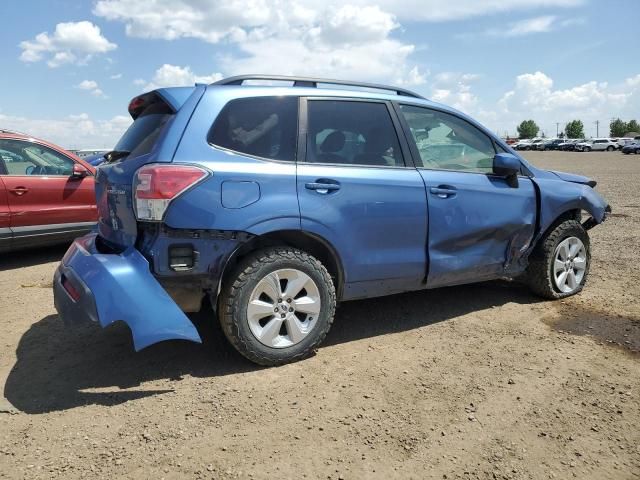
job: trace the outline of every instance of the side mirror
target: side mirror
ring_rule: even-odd
[[[493,163],[493,173],[498,176],[505,177],[509,186],[513,188],[518,188],[518,176],[521,170],[521,164],[519,159],[514,155],[507,153],[499,153],[494,156]]]
[[[84,166],[78,163],[74,163],[71,176],[72,179],[81,179],[89,175],[91,173]]]

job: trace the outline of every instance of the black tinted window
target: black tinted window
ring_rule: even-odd
[[[246,154],[276,160],[295,161],[296,148],[298,97],[256,97],[235,100],[228,103],[220,113],[208,135],[208,140],[211,144]]]
[[[396,132],[386,105],[382,103],[375,103],[346,101],[310,100],[308,106],[307,162],[324,163],[387,166],[404,166],[404,163]]]
[[[131,152],[131,156],[134,157],[145,154],[150,152],[167,121],[171,118],[173,113],[168,105],[161,101],[158,101],[148,106],[135,120],[125,132],[113,150]]]

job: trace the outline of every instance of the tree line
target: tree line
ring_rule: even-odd
[[[626,122],[618,118],[611,120],[609,137],[623,137],[626,133],[633,132],[640,132],[640,124],[634,119]],[[522,121],[517,128],[519,139],[528,139],[536,137],[540,130],[535,121],[530,119]],[[576,119],[567,123],[561,136],[568,138],[585,138],[584,125],[581,120]]]

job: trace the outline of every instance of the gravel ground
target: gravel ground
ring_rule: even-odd
[[[205,340],[203,345],[169,341],[134,354],[127,326],[117,325],[103,331],[90,325],[67,331],[55,313],[49,281],[65,248],[4,255],[0,261],[0,317],[3,323],[0,357],[0,380],[5,398],[0,401],[0,478],[359,478],[531,478],[640,478],[640,274],[637,255],[640,250],[640,157],[611,153],[525,153],[535,165],[594,176],[615,210],[609,221],[591,231],[593,260],[588,286],[581,295],[559,302],[540,301],[517,283],[493,282],[341,304],[332,332],[314,357],[292,365],[267,369],[251,365],[227,345],[209,310],[193,317]]]

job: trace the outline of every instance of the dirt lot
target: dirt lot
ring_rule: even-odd
[[[204,345],[168,341],[134,354],[128,328],[120,325],[104,330],[91,326],[66,331],[53,308],[50,280],[64,248],[2,256],[0,263],[0,316],[3,326],[0,356],[0,379],[5,399],[0,401],[0,478],[84,478],[515,478],[640,478],[640,271],[637,264],[640,247],[640,157],[611,153],[526,153],[535,165],[592,175],[615,210],[610,220],[592,231],[593,262],[588,286],[582,294],[562,302],[542,302],[516,283],[496,282],[342,304],[325,345],[310,359],[284,367],[265,369],[250,364],[228,346],[209,310],[194,318],[205,340]]]

